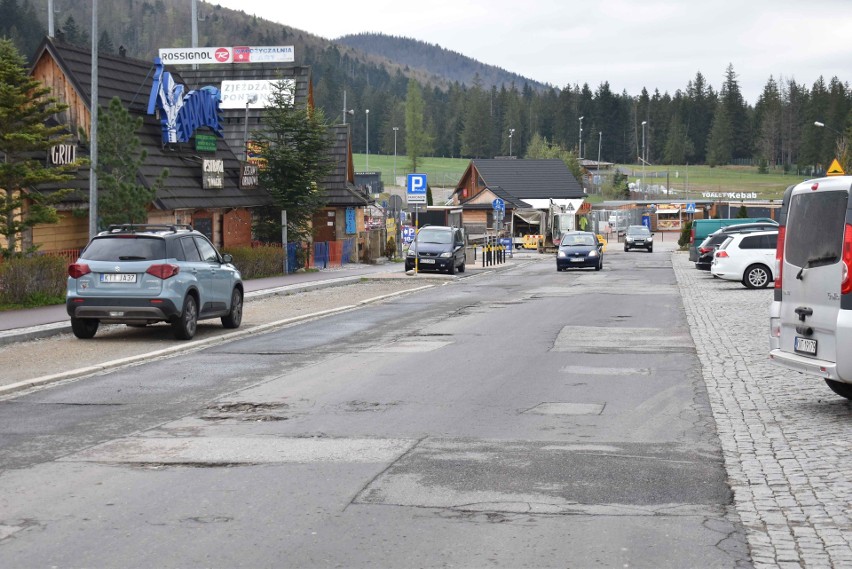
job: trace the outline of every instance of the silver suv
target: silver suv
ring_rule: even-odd
[[[93,238],[80,255],[79,259],[68,267],[66,307],[75,337],[90,340],[96,333],[100,323],[121,323],[133,326],[143,326],[163,321],[171,323],[176,338],[186,340],[194,337],[199,319],[220,318],[224,328],[237,328],[241,325],[244,289],[240,273],[232,264],[232,256],[220,254],[206,236],[186,225],[115,225]]]
[[[823,378],[834,392],[852,400],[852,314],[852,176],[838,176],[807,181],[786,189],[782,204],[775,264],[774,301],[770,308],[770,359],[775,363],[788,368]]]

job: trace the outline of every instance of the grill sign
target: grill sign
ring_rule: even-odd
[[[76,160],[76,145],[64,144],[62,145],[56,145],[50,148],[50,160],[52,165],[68,165],[74,163]]]

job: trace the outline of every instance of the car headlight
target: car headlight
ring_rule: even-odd
[[[415,256],[415,252],[414,248],[409,248],[407,252],[407,256],[409,257],[413,257]]]
[[[626,237],[626,241],[629,243],[632,243],[633,241],[633,237]]]
[[[597,250],[591,250],[588,255],[590,257],[597,257],[599,254]]]
[[[447,251],[440,254],[440,258],[448,258],[452,256],[452,252],[451,251]]]
[[[653,237],[652,235],[647,237],[646,236],[646,241],[653,241]]]
[[[557,256],[560,258],[564,258],[567,256],[565,252],[565,251],[560,250],[559,252],[558,250]]]

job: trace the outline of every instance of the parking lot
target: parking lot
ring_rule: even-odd
[[[852,567],[852,478],[852,403],[832,393],[820,378],[809,377],[772,365],[768,359],[768,311],[774,289],[748,290],[739,282],[722,281],[694,268],[685,252],[672,253],[673,265],[682,294],[684,307],[700,360],[725,458],[726,467],[734,494],[737,511],[746,529],[752,557],[756,567]]]

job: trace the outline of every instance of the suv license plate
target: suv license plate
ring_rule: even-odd
[[[137,273],[102,273],[100,276],[100,281],[107,283],[137,283]]]
[[[817,352],[817,340],[807,338],[799,337],[795,337],[794,344],[794,351],[798,353],[815,356]]]

